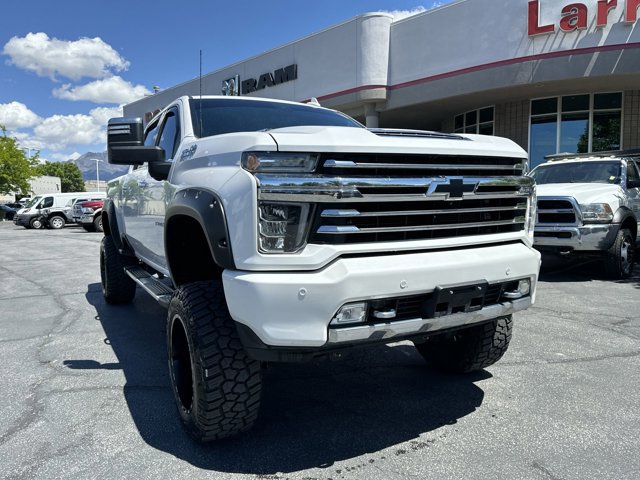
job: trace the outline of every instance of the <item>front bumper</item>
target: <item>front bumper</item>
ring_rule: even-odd
[[[40,216],[40,214],[21,214],[19,215],[15,215],[14,220],[14,224],[17,225],[27,227],[29,226],[31,220],[36,217]]]
[[[482,322],[526,308],[535,300],[535,290],[540,264],[540,253],[521,243],[510,243],[501,245],[384,256],[340,258],[321,270],[310,272],[251,272],[226,270],[222,275],[226,299],[231,315],[244,332],[248,328],[264,348],[296,348],[319,349],[362,342],[386,343],[399,338],[405,338]],[[346,303],[425,294],[435,291],[439,287],[451,287],[486,282],[491,284],[529,278],[531,282],[531,295],[518,300],[501,299],[498,303],[469,313],[456,313],[436,318],[414,318],[395,321],[389,320],[338,328],[329,325],[338,310]]]
[[[92,224],[94,220],[94,214],[83,214],[80,218],[75,217],[73,218],[75,219],[77,218],[76,223],[83,224]]]
[[[577,251],[604,251],[609,249],[615,240],[617,233],[620,228],[620,224],[616,223],[610,224],[589,224],[581,226],[564,226],[560,225],[546,226],[536,226],[534,233],[534,247],[549,248],[556,250]]]

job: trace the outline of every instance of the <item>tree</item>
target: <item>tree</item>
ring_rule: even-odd
[[[37,166],[36,169],[39,175],[46,175],[59,177],[61,180],[61,192],[84,192],[85,188],[84,181],[81,172],[76,164],[72,162],[52,162],[46,161],[46,162]]]
[[[29,159],[19,147],[16,139],[7,136],[5,127],[0,124],[0,129],[2,133],[0,137],[0,194],[7,195],[14,193],[23,194],[28,194],[30,190],[29,179],[36,175],[34,168],[38,161],[38,154]]]

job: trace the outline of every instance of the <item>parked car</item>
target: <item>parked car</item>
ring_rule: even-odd
[[[531,173],[537,184],[537,200],[538,210],[534,236],[534,245],[538,250],[566,255],[590,255],[602,258],[608,276],[618,279],[630,277],[635,259],[635,248],[640,216],[640,174],[638,152],[627,152],[622,151],[579,155],[564,155],[551,157],[548,161],[535,168]]]
[[[6,219],[7,220],[13,220],[14,217],[18,210],[18,208],[13,207],[14,204],[0,204],[0,219],[2,220]]]
[[[73,214],[74,221],[83,227],[87,232],[103,232],[102,219],[101,211],[104,205],[104,200],[89,200],[91,201],[78,202],[74,205]]]
[[[103,192],[74,192],[70,193],[55,193],[39,195],[30,200],[17,214],[13,222],[26,228],[42,228],[45,226],[55,229],[63,228],[67,223],[73,222],[71,211],[74,203],[78,201],[85,201],[91,199],[100,199],[107,195]]]

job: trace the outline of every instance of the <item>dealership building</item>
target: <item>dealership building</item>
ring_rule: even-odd
[[[182,95],[216,94],[254,96],[300,101],[316,98],[322,105],[345,112],[369,127],[406,128],[497,135],[511,138],[529,152],[534,167],[548,154],[640,148],[640,0],[584,0],[575,4],[568,0],[461,0],[397,21],[385,13],[365,14],[280,47],[159,92],[123,107],[125,115],[146,117]]]

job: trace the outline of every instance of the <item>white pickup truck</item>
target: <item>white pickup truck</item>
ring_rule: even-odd
[[[533,304],[541,257],[532,245],[536,203],[534,182],[527,175],[527,154],[510,140],[494,137],[397,130],[370,130],[343,114],[316,105],[242,97],[180,97],[160,112],[143,130],[141,119],[110,119],[108,127],[109,162],[132,165],[128,174],[110,182],[102,218],[105,235],[99,256],[105,301],[115,304],[132,302],[138,285],[168,308],[167,339],[170,377],[180,415],[188,431],[200,441],[215,440],[248,430],[256,419],[260,402],[262,362],[300,361],[320,355],[335,355],[359,346],[411,340],[428,362],[446,371],[466,372],[490,366],[504,354],[511,338],[512,314]]]
[[[640,217],[640,171],[638,167],[639,152],[622,152],[575,155],[559,155],[540,165],[531,174],[537,183],[538,205],[538,217],[535,229],[535,247],[544,252],[578,255],[595,255],[603,258],[606,274],[615,279],[629,278],[635,262],[635,248]]]

